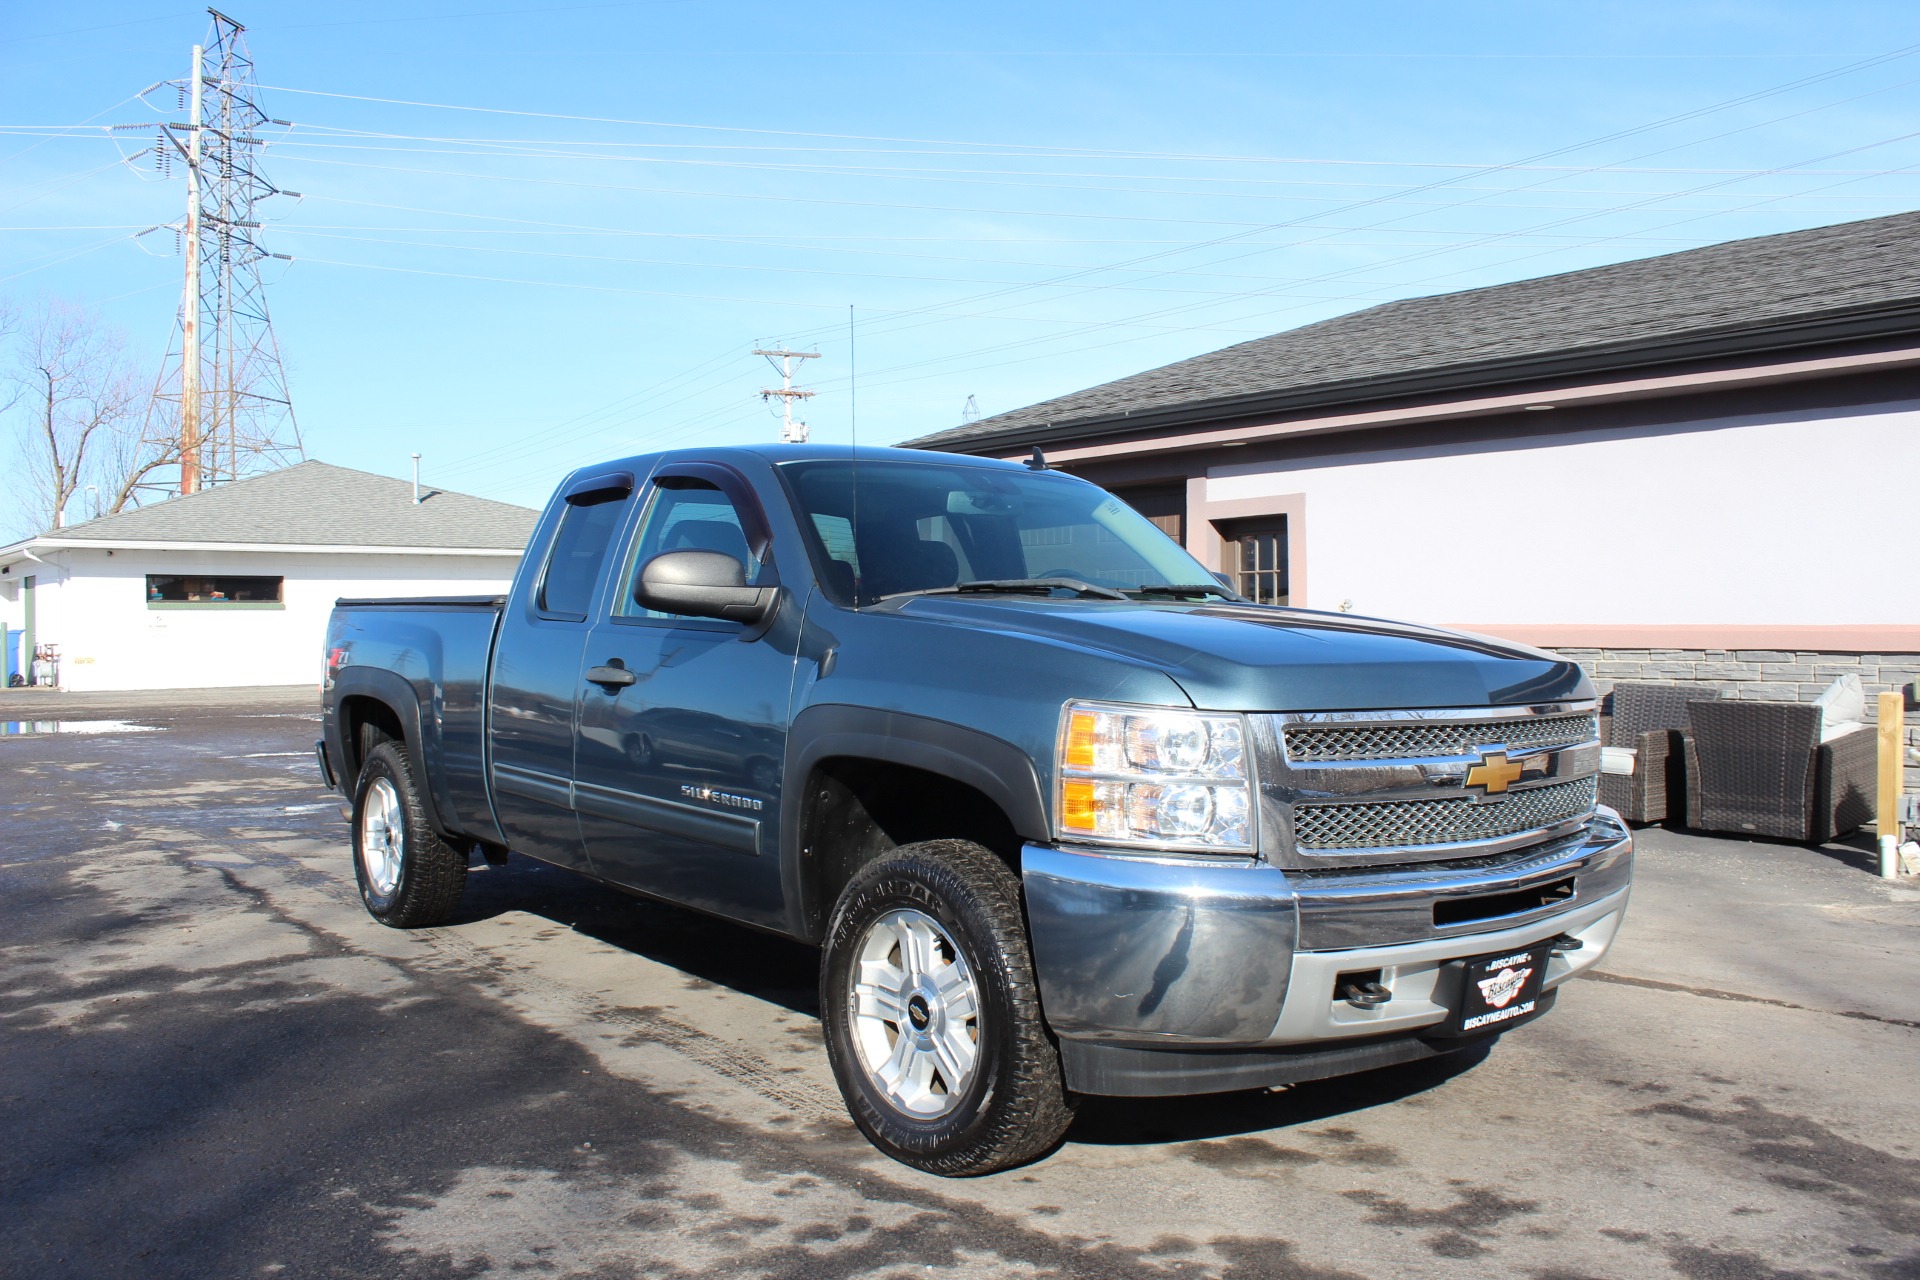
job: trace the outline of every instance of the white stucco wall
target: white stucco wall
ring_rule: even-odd
[[[1468,450],[1428,448],[1323,458],[1277,470],[1274,464],[1213,468],[1206,483],[1208,503],[1304,493],[1308,598],[1294,603],[1332,610],[1351,599],[1355,612],[1440,623],[1627,624],[1911,625],[1920,620],[1920,530],[1905,495],[1920,470],[1920,404],[1901,404],[1863,413],[1724,418],[1671,429],[1600,430]],[[1883,500],[1873,497],[1878,476],[1891,480]]]
[[[116,549],[113,554],[88,548],[46,552],[44,558],[59,570],[17,562],[0,582],[0,618],[12,629],[24,624],[19,582],[29,568],[37,575],[37,639],[60,645],[60,683],[72,690],[102,690],[319,684],[325,624],[336,597],[479,594],[506,590],[518,557],[232,552],[174,552]],[[144,594],[148,573],[282,576],[283,609],[149,608]]]

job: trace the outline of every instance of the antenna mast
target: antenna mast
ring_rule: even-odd
[[[161,125],[162,144],[185,161],[188,205],[181,233],[186,279],[176,329],[147,415],[146,434],[150,448],[178,449],[179,477],[175,490],[182,495],[303,459],[304,452],[258,266],[267,258],[292,259],[266,250],[257,242],[257,203],[283,192],[262,175],[257,160],[266,143],[257,132],[263,125],[288,123],[270,119],[257,102],[253,63],[241,23],[210,8],[211,26],[206,46],[194,46],[192,74],[181,87],[188,121]]]
[[[760,394],[764,402],[778,397],[782,402],[782,442],[787,443],[806,443],[809,437],[809,429],[804,421],[795,421],[792,415],[794,401],[813,397],[817,392],[792,387],[793,375],[792,361],[819,358],[819,352],[799,352],[780,348],[776,349],[755,349],[753,353],[768,358],[770,364],[778,360],[777,368],[782,378],[782,387],[778,389],[763,389]]]

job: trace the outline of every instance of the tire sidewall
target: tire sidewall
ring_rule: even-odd
[[[1013,1056],[1013,1015],[1004,963],[981,905],[958,878],[930,860],[910,856],[877,863],[858,874],[837,909],[829,932],[823,975],[822,1003],[830,1061],[857,1125],[884,1151],[921,1166],[976,1142],[992,1122],[992,1102],[1005,1087]],[[920,911],[937,922],[961,953],[974,976],[980,1011],[981,1035],[976,1069],[959,1104],[941,1117],[923,1120],[897,1111],[873,1085],[852,1033],[851,981],[861,939],[877,919],[900,908]]]
[[[412,869],[415,837],[414,808],[410,777],[393,762],[391,745],[384,743],[369,754],[356,786],[352,824],[352,846],[355,875],[364,906],[375,918],[385,921],[404,899]],[[363,847],[366,798],[374,782],[382,777],[391,783],[398,797],[397,816],[401,824],[401,855],[398,875],[391,893],[382,896],[375,891],[367,874]]]

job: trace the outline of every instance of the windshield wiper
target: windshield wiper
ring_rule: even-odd
[[[1173,597],[1185,597],[1211,595],[1228,600],[1239,599],[1236,595],[1218,584],[1152,584],[1133,589],[1131,594],[1143,596],[1148,595],[1163,595]]]
[[[910,596],[973,593],[1008,593],[1049,594],[1055,590],[1069,590],[1085,596],[1123,601],[1130,599],[1125,592],[1072,577],[1039,578],[967,581],[951,586],[896,593],[880,598],[892,599]]]

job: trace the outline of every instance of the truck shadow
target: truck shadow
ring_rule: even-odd
[[[1330,1120],[1425,1093],[1470,1070],[1490,1053],[1487,1045],[1439,1057],[1338,1078],[1303,1083],[1278,1091],[1262,1090],[1168,1098],[1083,1098],[1066,1143],[1102,1146],[1157,1145],[1289,1129]],[[1356,1149],[1349,1157],[1366,1154]]]
[[[809,1017],[818,1017],[819,949],[675,905],[633,895],[568,871],[513,855],[506,866],[472,870],[457,914],[447,927],[456,928],[512,911],[524,912],[685,973],[689,977],[735,990]]]
[[[513,911],[527,913],[703,981],[751,996],[810,1018],[818,1018],[818,949],[667,903],[635,896],[579,875],[516,856],[505,866],[472,871],[457,916],[447,927],[455,929]],[[1434,1059],[1328,1080],[1303,1083],[1280,1092],[1252,1091],[1170,1098],[1082,1098],[1066,1145],[1151,1146],[1288,1129],[1333,1119],[1421,1094],[1474,1067],[1489,1051],[1481,1047]]]

